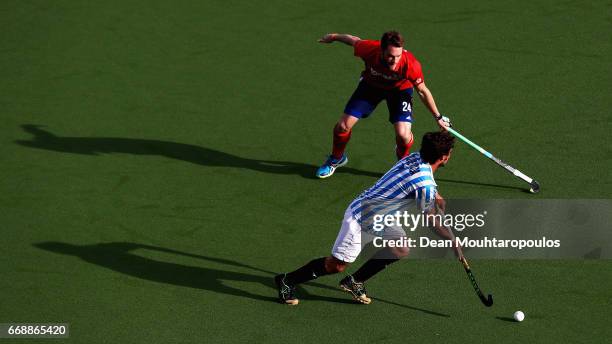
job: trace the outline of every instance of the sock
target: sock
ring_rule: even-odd
[[[287,274],[286,277],[287,282],[294,285],[306,282],[328,274],[325,268],[325,258],[318,258],[311,261],[302,267],[294,271]]]
[[[414,137],[412,134],[410,140],[408,143],[404,143],[402,139],[397,137],[396,138],[396,155],[398,160],[400,160],[410,154],[410,149],[414,141],[413,139]]]
[[[360,282],[362,283],[366,281],[373,276],[379,272],[383,270],[389,265],[399,260],[400,259],[378,259],[372,258],[365,263],[354,273],[352,275],[356,282]]]
[[[333,140],[332,155],[335,159],[339,159],[343,156],[346,146],[350,139],[352,131],[342,132],[337,132],[334,130]]]

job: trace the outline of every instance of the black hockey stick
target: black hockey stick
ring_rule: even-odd
[[[439,227],[446,229],[456,248],[456,252],[469,278],[472,285],[478,296],[482,302],[485,306],[490,307],[493,305],[493,299],[491,294],[485,297],[476,280],[467,261],[460,248],[458,241],[455,236],[452,229],[448,227],[442,225]],[[436,203],[435,205],[436,213],[444,216],[444,209],[440,207],[440,205]]]
[[[485,297],[476,280],[473,274],[467,261],[464,256],[461,256],[460,261],[461,261],[468,276],[471,282],[473,287],[477,294],[480,299],[485,306],[490,307],[493,305],[493,299],[491,294],[488,294],[488,297]]]

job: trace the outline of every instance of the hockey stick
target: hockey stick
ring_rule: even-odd
[[[522,172],[497,158],[490,153],[467,138],[449,126],[446,128],[449,132],[463,141],[476,150],[502,167],[515,176],[521,179],[530,184],[530,189],[528,190],[532,193],[537,193],[540,188],[539,183],[535,180],[524,174]]]
[[[477,282],[473,274],[467,261],[464,256],[461,256],[460,260],[462,263],[475,291],[482,302],[486,307],[491,307],[493,304],[493,299],[491,294],[488,294],[488,297],[485,297],[482,291],[479,287]]]
[[[480,288],[472,272],[467,260],[463,254],[458,242],[453,232],[452,228],[440,224],[440,228],[444,228],[448,233],[452,239],[453,243],[457,246],[456,254],[458,255],[461,262],[476,293],[480,299],[483,304],[487,307],[491,307],[493,304],[493,298],[491,294],[486,297]],[[438,204],[436,204],[435,207],[437,214],[444,216],[444,209],[440,208]]]

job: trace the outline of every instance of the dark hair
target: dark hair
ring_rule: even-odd
[[[381,47],[384,51],[389,46],[399,47],[403,47],[404,42],[403,38],[399,32],[392,30],[394,31],[390,31],[386,32],[382,35],[381,42]]]
[[[454,146],[455,139],[447,130],[442,132],[429,132],[423,135],[420,151],[421,158],[426,162],[432,164],[439,160],[443,155],[447,155]]]

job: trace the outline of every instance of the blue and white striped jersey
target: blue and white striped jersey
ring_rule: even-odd
[[[397,162],[386,174],[377,181],[375,185],[365,191],[361,194],[351,203],[350,208],[355,219],[361,222],[362,216],[366,218],[373,215],[381,209],[379,208],[385,208],[385,212],[389,213],[399,209],[407,204],[416,205],[418,209],[423,211],[427,210],[434,204],[437,184],[436,184],[433,176],[433,172],[429,164],[422,160],[419,152],[415,152]]]

